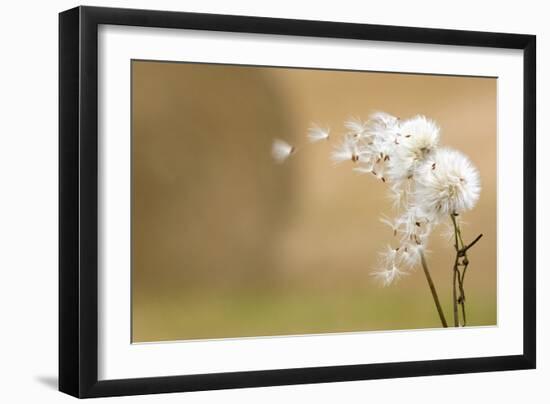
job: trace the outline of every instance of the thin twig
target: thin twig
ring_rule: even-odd
[[[432,294],[433,299],[437,309],[441,322],[443,327],[448,327],[443,311],[440,304],[436,289],[430,274],[425,258],[424,253],[420,250],[421,263],[428,283]]]
[[[476,239],[466,246],[462,248],[462,250],[464,254],[472,247],[482,238],[483,234],[481,234],[477,236]]]

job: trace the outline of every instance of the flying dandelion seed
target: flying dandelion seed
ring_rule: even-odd
[[[290,155],[294,153],[295,148],[286,142],[276,138],[273,142],[271,152],[272,156],[277,163],[283,163]]]
[[[313,143],[329,139],[330,132],[330,128],[323,128],[319,126],[315,125],[312,125],[308,130],[308,137],[310,142]]]

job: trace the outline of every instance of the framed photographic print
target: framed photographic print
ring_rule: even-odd
[[[535,323],[535,36],[525,35],[174,12],[80,7],[60,13],[60,325],[59,389],[78,398],[477,372],[535,368]]]

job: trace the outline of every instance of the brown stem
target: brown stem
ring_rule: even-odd
[[[481,234],[477,236],[476,239],[466,246],[462,248],[462,250],[464,254],[472,247],[482,238],[483,234]]]
[[[455,260],[455,262],[453,270],[453,312],[454,326],[457,327],[459,326],[458,317],[458,309],[457,288],[457,277],[459,277],[460,276],[458,268],[458,255]]]
[[[459,270],[457,276],[458,280],[458,284],[460,295],[458,301],[461,307],[463,321],[462,322],[462,326],[466,326],[466,317],[465,300],[464,284],[463,284],[465,272],[468,265],[464,265],[464,268],[461,276],[460,272]]]
[[[443,327],[448,327],[443,311],[440,304],[436,289],[430,274],[425,258],[424,253],[420,250],[421,263],[428,283],[430,288],[433,299],[435,304]]]
[[[458,268],[458,263],[459,257],[457,252],[453,268],[453,312],[454,326],[457,327],[459,326],[458,319],[458,310],[457,289],[457,277],[461,277]],[[453,223],[454,229],[455,248],[458,252],[459,248],[458,246],[459,242],[459,233],[456,221],[455,215],[451,213],[451,218]]]
[[[453,271],[453,306],[455,318],[455,327],[458,327],[458,320],[457,305],[460,303],[462,315],[462,326],[466,326],[466,316],[464,284],[464,280],[469,261],[467,255],[467,251],[479,241],[484,234],[481,234],[473,240],[470,244],[466,245],[463,240],[460,227],[456,221],[456,214],[451,214],[451,219],[453,223],[455,235],[455,244],[456,256]],[[461,274],[459,267],[459,259],[462,258],[463,269]],[[458,300],[457,298],[456,293],[457,279],[460,293]]]

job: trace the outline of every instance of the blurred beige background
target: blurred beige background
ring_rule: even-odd
[[[469,254],[471,262],[466,279],[468,325],[496,325],[496,79],[273,68],[132,61],[133,142],[132,255],[132,333],[134,342],[379,330],[391,330],[440,327],[440,323],[425,278],[420,268],[391,286],[382,288],[370,274],[376,265],[379,252],[394,236],[379,219],[382,214],[392,214],[384,183],[352,172],[349,164],[334,166],[328,157],[343,130],[343,121],[352,116],[365,118],[376,109],[405,118],[422,113],[437,121],[442,129],[441,143],[464,151],[480,170],[483,188],[478,207],[465,215],[464,236],[470,241],[481,232],[485,235]],[[454,252],[451,242],[440,236],[442,229],[432,234],[428,262],[449,322],[453,322],[451,293]],[[270,155],[271,142],[275,136],[303,148],[282,166],[274,164]],[[332,142],[306,146],[307,127],[313,122],[332,128]]]

